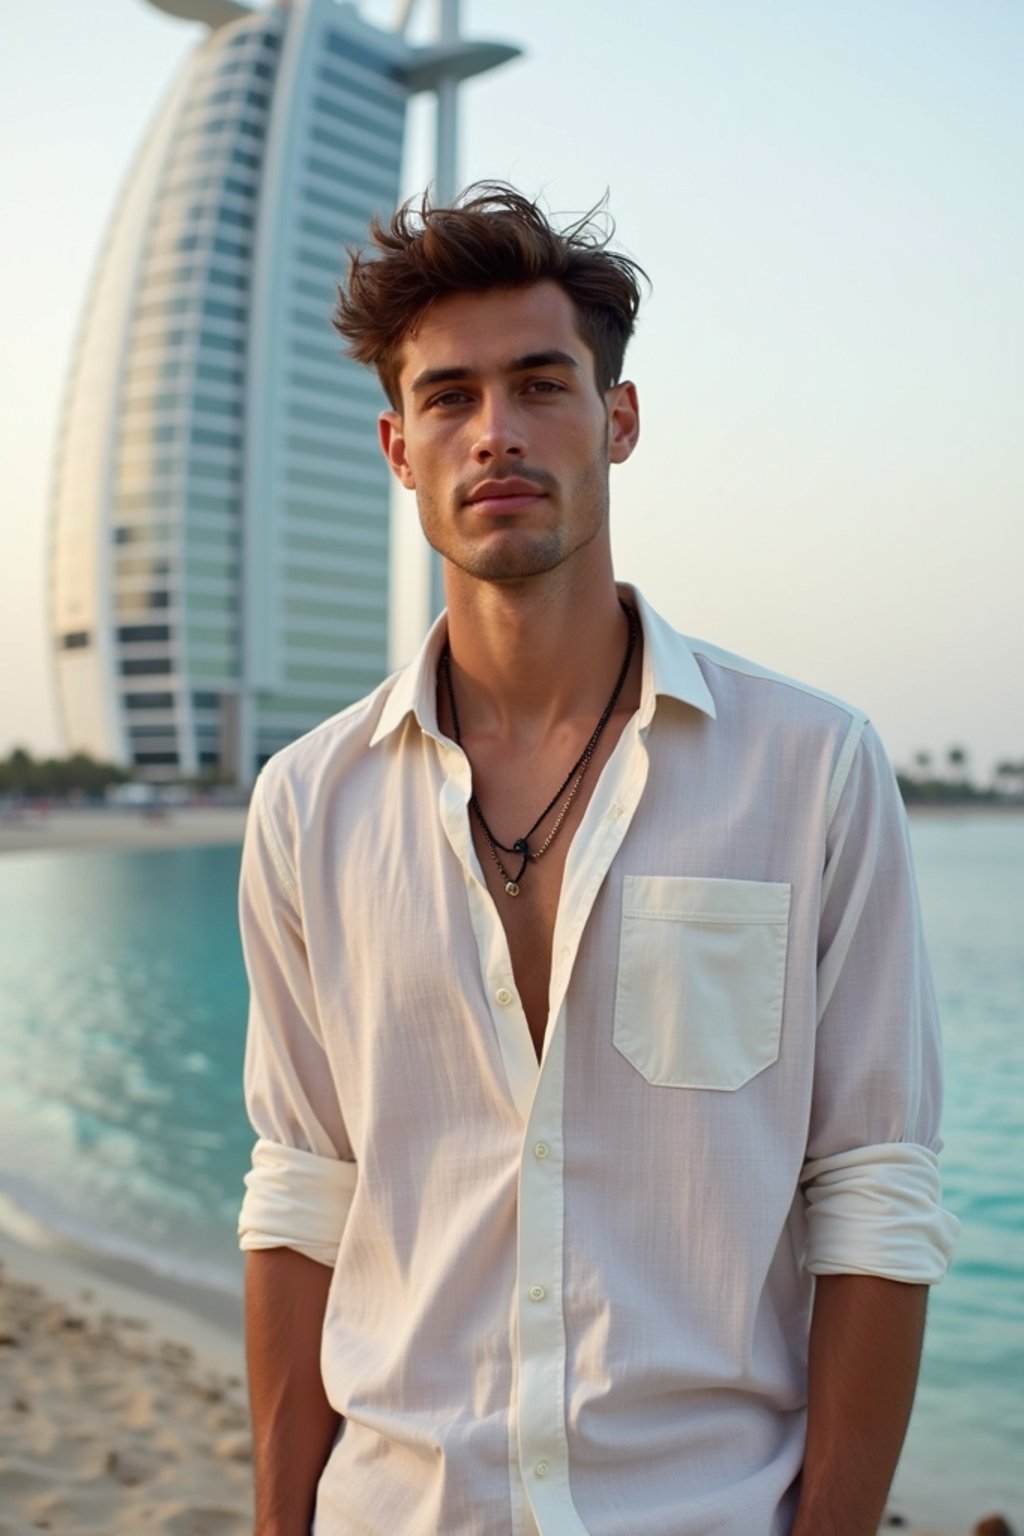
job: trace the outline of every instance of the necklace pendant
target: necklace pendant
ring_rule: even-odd
[[[505,885],[505,893],[511,897],[518,896],[520,889],[519,885],[515,880],[509,879]]]

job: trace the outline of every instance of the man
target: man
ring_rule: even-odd
[[[404,209],[352,263],[335,322],[356,357],[377,367],[392,407],[380,417],[380,444],[444,561],[447,607],[412,666],[272,760],[256,787],[244,860],[241,916],[252,991],[246,1098],[258,1138],[243,1216],[259,1536],[471,1536],[868,1536],[876,1530],[912,1403],[928,1285],[942,1276],[956,1225],[937,1204],[938,1037],[900,804],[880,745],[859,711],[675,632],[611,572],[608,467],[630,457],[638,438],[637,390],[619,374],[639,301],[637,269],[583,224],[561,233],[512,189],[485,186],[453,208]]]

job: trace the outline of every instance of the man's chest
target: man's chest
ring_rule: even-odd
[[[783,998],[799,1000],[802,1018],[811,1017],[822,849],[811,816],[768,815],[727,759],[709,764],[700,750],[650,753],[624,740],[622,752],[578,794],[559,833],[539,860],[529,862],[512,897],[468,803],[472,785],[453,760],[411,799],[406,780],[382,781],[375,815],[355,814],[339,799],[305,845],[321,852],[320,867],[306,859],[306,945],[326,1047],[347,1114],[396,1116],[395,1131],[408,1140],[411,1114],[428,1127],[498,1102],[523,1113],[533,1093],[545,1031],[563,1027],[568,1002],[573,1037],[586,1053],[588,1075],[622,1086],[642,1099],[649,1085],[742,1083],[766,1068],[799,1030],[780,1033]],[[483,811],[496,834],[510,847],[537,797],[492,778]]]
[[[615,751],[628,717],[624,711],[612,718],[591,760],[564,781],[558,764],[535,752],[517,756],[491,747],[474,751],[473,798],[469,807],[470,834],[484,881],[507,944],[512,972],[536,1054],[540,1057],[548,1024],[552,949],[570,852],[603,776],[605,793],[621,773],[621,763],[614,761]]]

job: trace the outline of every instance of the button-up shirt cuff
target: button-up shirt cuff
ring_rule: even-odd
[[[807,1199],[808,1232],[805,1265],[812,1274],[865,1273],[913,1284],[934,1284],[941,1280],[948,1266],[959,1229],[959,1222],[940,1206],[941,1191],[936,1154],[926,1147],[903,1142],[858,1148],[847,1152],[806,1162],[801,1178]]]
[[[261,1138],[253,1149],[251,1169],[245,1177],[246,1190],[237,1227],[242,1250],[288,1247],[333,1268],[355,1190],[358,1165],[278,1144]]]

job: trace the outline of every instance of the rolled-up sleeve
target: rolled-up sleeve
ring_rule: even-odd
[[[936,1004],[924,943],[905,813],[894,776],[875,732],[868,726],[852,735],[839,768],[823,878],[818,961],[818,1018],[812,1115],[802,1180],[807,1204],[807,1268],[814,1274],[865,1273],[921,1285],[938,1282],[949,1264],[959,1224],[942,1206],[937,1161],[942,1090],[941,1048]]]
[[[246,1250],[288,1246],[326,1265],[333,1265],[355,1191],[357,1174],[323,1040],[309,965],[297,883],[285,849],[271,818],[265,772],[255,786],[243,852],[240,897],[240,926],[250,989],[250,1002],[244,1076],[246,1107],[257,1137],[239,1220],[239,1245]]]

